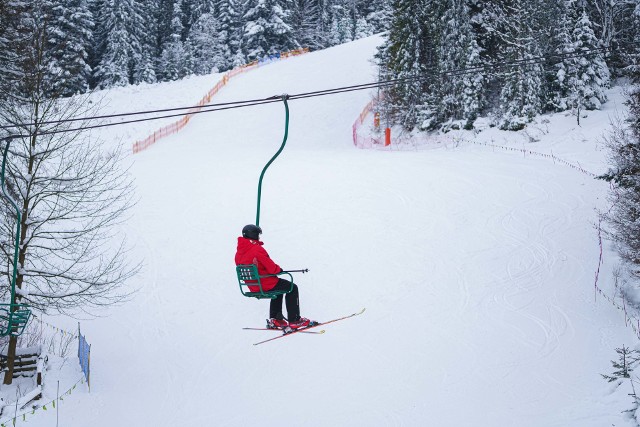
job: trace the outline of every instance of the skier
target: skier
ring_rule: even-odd
[[[274,275],[283,271],[270,257],[263,247],[264,242],[260,241],[261,228],[251,224],[245,226],[242,230],[242,237],[238,237],[238,244],[235,259],[236,265],[247,264],[257,265],[258,273],[261,277],[261,283],[264,291],[279,290],[287,290],[291,288],[291,282]],[[292,290],[286,294],[286,305],[288,317],[288,323],[282,314],[283,294],[271,300],[270,305],[269,319],[267,321],[267,327],[283,329],[287,327],[294,329],[304,328],[310,325],[311,320],[300,316],[298,285],[294,284]],[[259,288],[250,289],[254,293]]]

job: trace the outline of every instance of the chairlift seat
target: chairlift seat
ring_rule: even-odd
[[[0,305],[0,336],[20,336],[24,330],[31,316],[31,311],[26,304],[10,304],[4,303]]]
[[[289,293],[293,290],[293,278],[291,274],[287,272],[283,272],[273,275],[266,275],[260,276],[256,265],[252,264],[244,264],[236,266],[236,272],[241,292],[246,297],[251,297],[259,299],[274,299],[281,295]],[[282,275],[287,275],[291,284],[290,288],[287,290],[274,290],[264,291],[261,279],[267,277],[279,276]],[[250,290],[249,286],[253,287],[257,286],[259,290],[254,292]]]

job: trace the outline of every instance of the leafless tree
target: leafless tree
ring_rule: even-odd
[[[95,107],[86,95],[63,99],[50,92],[51,71],[47,69],[47,55],[44,42],[47,36],[46,19],[26,21],[29,29],[21,40],[11,81],[0,84],[0,124],[15,126],[5,129],[0,139],[12,135],[6,173],[6,187],[21,211],[16,299],[16,303],[28,303],[32,309],[42,312],[76,313],[80,310],[91,313],[95,308],[123,302],[130,294],[125,282],[139,270],[139,263],[129,260],[126,241],[118,226],[127,218],[127,213],[134,203],[133,184],[127,168],[123,166],[123,153],[120,148],[108,150],[84,128],[88,122],[82,120],[70,122],[62,120],[95,115]],[[5,285],[0,288],[0,298],[8,296],[13,270],[15,233],[17,216],[14,208],[4,198],[0,203],[0,252],[6,261],[6,266],[0,272]],[[11,336],[8,349],[9,369],[4,378],[4,384],[10,384],[17,339]]]

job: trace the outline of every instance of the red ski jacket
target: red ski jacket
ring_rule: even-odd
[[[260,276],[280,273],[282,270],[270,257],[263,247],[263,242],[243,237],[238,237],[238,242],[237,251],[235,257],[235,261],[236,265],[245,264],[253,264],[258,266],[258,273]],[[268,291],[274,288],[278,281],[278,277],[273,276],[262,278],[261,280],[263,291]],[[259,286],[249,286],[250,292],[259,292]]]

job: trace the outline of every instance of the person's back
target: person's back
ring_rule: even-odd
[[[236,265],[253,264],[258,267],[258,274],[261,276],[274,275],[279,274],[282,270],[277,264],[273,262],[263,246],[263,242],[253,239],[245,237],[238,237],[238,242],[235,260]],[[270,291],[275,287],[279,279],[275,275],[269,277],[265,277],[261,280],[264,291]],[[258,286],[249,286],[250,292],[258,292]]]

